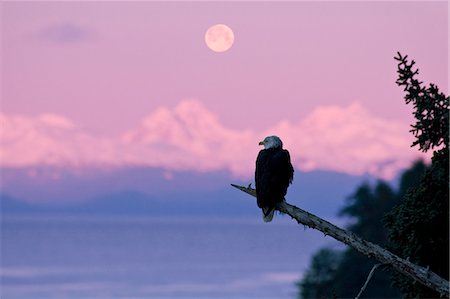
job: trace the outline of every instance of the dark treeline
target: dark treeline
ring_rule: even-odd
[[[366,183],[358,187],[356,191],[347,200],[347,204],[340,212],[340,216],[349,216],[353,218],[353,223],[347,228],[360,236],[364,239],[380,245],[385,248],[389,248],[388,243],[388,231],[384,226],[383,219],[384,215],[401,202],[407,190],[418,185],[425,172],[426,166],[422,161],[418,161],[401,176],[399,188],[396,190],[384,181],[378,181],[373,187]],[[371,269],[377,262],[350,248],[343,251],[329,248],[324,248],[314,255],[310,266],[299,286],[301,291],[301,298],[354,298],[362,287]],[[378,268],[363,294],[367,298],[395,298],[402,297],[399,289],[391,286],[391,272],[389,268]]]
[[[398,255],[424,267],[428,267],[434,272],[444,278],[449,279],[449,110],[449,99],[432,84],[426,87],[414,77],[419,73],[413,68],[415,61],[410,62],[400,54],[395,58],[398,62],[398,85],[404,87],[406,104],[412,104],[416,121],[411,130],[416,139],[412,146],[418,146],[420,151],[426,152],[432,149],[433,153],[431,165],[427,166],[420,160],[402,174],[399,186],[395,189],[384,181],[379,181],[373,186],[364,183],[349,197],[345,207],[340,212],[340,216],[353,218],[354,222],[347,228],[367,240],[376,243]],[[314,255],[310,265],[299,285],[299,298],[355,298],[364,284],[369,273],[376,261],[368,258],[350,248],[342,251],[328,248],[324,248]],[[377,269],[361,298],[439,298],[439,294],[386,267]]]

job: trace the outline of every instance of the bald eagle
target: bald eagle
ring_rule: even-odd
[[[288,186],[292,183],[294,171],[292,164],[291,164],[289,152],[283,148],[283,144],[279,137],[275,136],[268,136],[264,140],[258,144],[265,146],[259,153],[256,162],[255,178],[257,199],[257,206],[262,209],[264,222],[269,222],[273,219],[276,203],[282,202],[287,192]]]

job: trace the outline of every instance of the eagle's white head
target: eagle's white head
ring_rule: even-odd
[[[259,145],[263,145],[264,147],[264,149],[277,148],[282,148],[283,146],[283,144],[280,138],[276,136],[267,136],[263,141],[259,142]]]

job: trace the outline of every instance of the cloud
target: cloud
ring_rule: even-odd
[[[343,172],[358,175],[368,173],[385,178],[392,178],[401,169],[408,167],[419,155],[415,149],[410,149],[412,138],[408,132],[409,128],[407,124],[381,119],[373,116],[359,104],[354,103],[347,107],[332,106],[318,107],[308,117],[297,123],[282,121],[264,132],[255,132],[251,130],[232,130],[225,127],[207,110],[198,101],[184,101],[172,110],[162,108],[145,118],[140,126],[127,132],[123,137],[123,142],[136,150],[136,154],[132,155],[135,164],[142,164],[179,169],[213,170],[226,169],[239,176],[247,177],[251,175],[254,169],[254,161],[258,151],[257,142],[268,135],[279,135],[283,140],[286,148],[290,150],[292,161],[296,167],[306,171],[321,169]]]
[[[75,126],[73,122],[63,116],[52,114],[43,114],[38,116],[32,117],[13,115],[8,115],[1,112],[0,117],[1,132],[0,139],[0,162],[2,167],[24,167],[36,165],[71,166],[74,167],[90,165],[109,165],[114,164],[114,160],[116,149],[113,141],[106,138],[100,138],[83,133]]]
[[[387,178],[393,177],[399,169],[407,167],[418,155],[416,149],[409,149],[413,139],[408,131],[410,127],[406,124],[382,119],[373,116],[358,103],[354,103],[347,107],[331,106],[319,107],[301,122],[294,124],[287,122],[282,122],[269,131],[284,136],[286,146],[298,150],[292,157],[294,163],[303,170],[312,170],[316,169],[333,170],[357,175],[358,174],[368,173]]]
[[[164,167],[178,170],[185,169],[193,169],[204,171],[227,169],[234,173],[244,173],[252,167],[257,150],[254,146],[258,139],[251,130],[234,131],[221,125],[216,116],[207,110],[198,101],[189,100],[181,102],[178,106],[171,110],[164,108],[159,109],[144,119],[139,127],[131,130],[123,135],[122,141],[132,153],[129,162],[136,164],[141,164]]]
[[[274,134],[280,136],[284,142],[286,148],[290,150],[292,162],[297,168],[305,171],[316,170],[329,170],[358,175],[368,173],[384,178],[392,178],[400,170],[409,166],[411,162],[419,156],[418,150],[409,148],[413,138],[409,132],[408,124],[378,118],[372,115],[357,102],[346,107],[332,106],[317,107],[307,118],[295,123],[282,121],[263,132],[257,132],[253,130],[235,130],[225,127],[214,114],[207,110],[198,100],[184,100],[174,108],[161,107],[144,118],[138,126],[126,131],[118,138],[93,136],[80,130],[72,121],[60,115],[46,114],[34,117],[29,117],[0,114],[2,128],[0,156],[1,167],[20,167],[40,165],[55,165],[80,167],[97,166],[144,166],[164,168],[168,171],[179,170],[211,171],[226,170],[237,176],[245,178],[253,175],[255,158],[259,150],[257,143],[266,136]]]
[[[94,37],[94,33],[86,28],[72,23],[62,23],[60,24],[55,24],[47,27],[38,32],[37,36],[42,39],[48,41],[55,43],[70,43],[84,41],[92,39]]]

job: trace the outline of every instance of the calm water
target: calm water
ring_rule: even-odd
[[[335,244],[330,238],[310,229],[306,230],[286,217],[279,216],[269,225],[258,219],[203,219],[121,218],[60,216],[44,217],[7,216],[2,218],[1,257],[2,299],[17,298],[37,299],[42,298],[250,298],[295,298],[297,290],[295,285],[308,265],[311,254],[319,247],[326,244]]]

